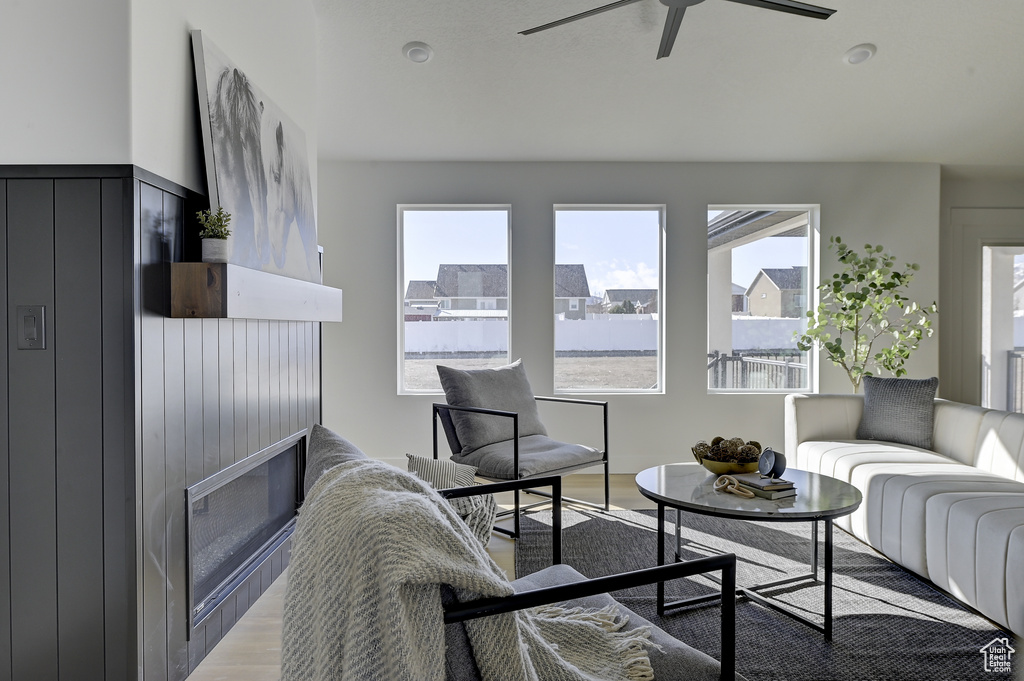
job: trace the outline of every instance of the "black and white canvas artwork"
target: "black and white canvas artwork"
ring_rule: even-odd
[[[193,30],[192,35],[211,207],[221,206],[232,215],[228,262],[318,283],[321,279],[309,164],[304,133],[252,80],[198,30]]]

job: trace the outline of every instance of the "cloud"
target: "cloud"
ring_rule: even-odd
[[[640,262],[631,267],[626,263],[615,263],[626,268],[612,269],[596,273],[592,278],[588,273],[592,291],[596,293],[602,293],[609,289],[639,288],[652,289],[658,288],[658,270]]]

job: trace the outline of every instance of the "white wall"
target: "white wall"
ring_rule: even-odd
[[[131,160],[129,0],[92,0],[88,2],[61,0],[23,0],[3,3],[0,13],[0,98],[3,124],[0,128],[0,164],[125,164]]]
[[[306,132],[309,159],[316,159],[316,24],[311,0],[89,0],[26,0],[4,3],[0,19],[0,90],[4,125],[0,127],[0,164],[135,164],[196,191],[205,192],[205,170],[189,30],[201,28]],[[314,197],[317,189],[315,162],[311,169]]]
[[[346,289],[346,322],[324,325],[324,421],[376,457],[400,461],[405,453],[430,453],[430,405],[437,396],[396,395],[397,321],[393,296],[397,288],[395,205],[402,203],[508,203],[512,205],[512,306],[511,355],[523,358],[535,393],[550,394],[553,389],[552,315],[553,203],[663,203],[667,205],[666,290],[659,310],[666,338],[664,395],[610,395],[610,445],[613,471],[629,472],[669,461],[690,459],[689,445],[717,434],[742,436],[780,447],[783,439],[783,400],[781,395],[706,395],[706,212],[708,204],[820,204],[823,243],[836,234],[851,242],[880,242],[899,257],[922,264],[911,294],[927,303],[938,298],[939,166],[928,164],[542,163],[374,163],[321,161],[320,239],[326,250],[325,284]],[[912,377],[938,375],[938,343],[930,339],[907,365]],[[843,371],[830,365],[822,368],[821,392],[850,392]],[[579,438],[584,422],[561,417],[549,423],[553,436]],[[836,269],[826,252],[822,258],[822,277],[830,277]]]
[[[315,16],[311,0],[181,0],[168,1],[132,0],[131,36],[132,152],[133,163],[196,191],[205,191],[205,165],[196,99],[196,89],[189,30],[200,29],[300,126],[306,135],[309,159],[316,159],[316,35]],[[311,169],[314,198],[317,190],[316,163]]]
[[[1018,209],[1024,208],[1024,168],[980,169],[973,175],[964,173],[965,169],[957,169],[955,173],[942,172],[941,195],[940,270],[945,273],[940,282],[940,313],[946,328],[952,330],[940,339],[940,378],[939,393],[943,398],[971,402],[981,402],[972,386],[975,376],[966,375],[974,367],[980,373],[981,357],[973,358],[967,348],[972,346],[967,335],[980,335],[971,312],[978,307],[978,302],[965,300],[962,292],[971,283],[964,281],[964,263],[966,254],[961,252],[962,235],[957,235],[951,221],[951,215],[954,210],[979,208]],[[979,224],[978,231],[984,231],[985,227]]]

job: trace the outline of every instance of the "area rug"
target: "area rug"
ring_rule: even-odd
[[[1011,636],[837,528],[834,532],[833,641],[829,643],[809,627],[748,600],[737,600],[737,671],[751,681],[824,681],[919,680],[926,681],[1014,678],[1012,673],[986,670],[986,648],[991,642],[1009,637],[1009,643],[1024,657]],[[759,523],[722,519],[682,513],[683,558],[730,552],[737,554],[737,584],[754,585],[810,571],[810,523]],[[563,511],[563,561],[590,578],[657,565],[657,519],[654,511]],[[717,658],[719,654],[720,610],[717,605],[694,607],[657,616],[654,585],[613,593],[620,602],[688,644]],[[549,511],[524,516],[521,537],[516,543],[516,571],[521,577],[551,564]],[[772,594],[818,623],[823,620],[823,588],[820,583],[777,588]],[[666,583],[668,600],[713,592],[718,586],[704,576]],[[666,551],[674,552],[674,511],[667,511]],[[824,537],[819,534],[819,553],[823,565]]]

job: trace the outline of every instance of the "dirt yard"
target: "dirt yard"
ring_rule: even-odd
[[[657,385],[657,357],[559,357],[555,359],[555,380],[554,385],[556,390],[592,390],[596,392],[606,389],[651,389]],[[434,359],[405,360],[406,387],[410,389],[428,389],[441,390],[435,367],[437,363],[464,369],[475,369],[499,366],[505,363],[504,358],[450,360]]]

